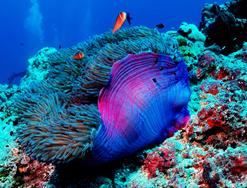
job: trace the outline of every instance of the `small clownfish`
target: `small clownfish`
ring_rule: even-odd
[[[112,31],[113,33],[120,29],[126,20],[127,19],[129,26],[131,23],[131,18],[129,13],[124,12],[120,12],[118,15],[113,28]]]
[[[76,52],[78,53],[74,54],[72,58],[75,60],[80,60],[84,58],[84,54],[81,52]]]

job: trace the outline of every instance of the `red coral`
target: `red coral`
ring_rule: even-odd
[[[218,70],[215,74],[214,72],[213,75],[216,79],[221,80],[235,80],[237,77],[241,72],[242,71],[238,69],[234,70],[230,70],[226,68],[220,68],[219,71]]]
[[[165,162],[164,167],[169,168],[175,165],[175,155],[174,151],[172,151],[166,148],[160,148],[159,151],[160,151],[160,155],[164,158]]]
[[[199,119],[202,120],[206,119],[208,116],[208,115],[212,115],[211,113],[209,114],[209,112],[212,112],[207,110],[204,108],[202,109],[197,113],[199,114],[197,114]]]
[[[247,160],[245,155],[241,152],[233,152],[235,153],[230,153],[230,157],[229,154],[222,158],[221,156],[216,158],[216,165],[221,168],[222,168],[225,178],[229,180],[234,183],[246,181],[247,171]]]
[[[226,106],[219,106],[217,105],[213,108],[208,109],[203,108],[202,110],[198,112],[198,116],[201,121],[200,124],[205,124],[205,123],[211,128],[216,126],[217,127],[223,127],[223,126],[225,123],[224,117],[225,115]]]
[[[232,168],[231,166],[230,171],[234,176],[238,176],[240,174],[245,175],[246,177],[247,173],[247,162],[246,162],[247,160],[245,156],[243,156],[239,155],[238,157],[234,156],[230,157],[231,163],[232,161]]]
[[[222,127],[220,126],[224,125],[225,122],[220,119],[222,118],[218,119],[214,117],[209,117],[207,120],[207,124],[211,127],[216,127],[214,126]]]
[[[211,83],[201,85],[201,87],[200,87],[204,92],[209,93],[213,95],[215,95],[219,93],[218,86],[219,88],[219,84],[215,82]]]
[[[220,69],[214,76],[216,79],[220,80],[228,76],[229,76],[229,72],[225,69],[221,68]]]
[[[165,163],[163,158],[157,153],[151,153],[149,154],[148,154],[144,162],[143,170],[148,174],[148,178],[152,178],[156,177],[156,170],[163,171],[164,169],[164,165]]]
[[[213,85],[208,91],[208,93],[215,95],[219,93],[217,86],[218,85]]]
[[[160,148],[159,150],[155,152],[149,153],[144,161],[144,165],[142,168],[143,171],[147,173],[148,177],[148,178],[152,178],[156,177],[157,173],[156,175],[157,169],[159,172],[163,172],[166,168],[169,168],[175,165],[175,156],[174,152],[166,148]]]

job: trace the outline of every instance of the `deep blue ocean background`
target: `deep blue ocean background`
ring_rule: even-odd
[[[116,17],[120,11],[125,11],[130,13],[133,18],[132,25],[142,25],[154,28],[156,24],[161,23],[165,25],[164,31],[172,29],[177,29],[181,22],[185,21],[189,23],[199,24],[201,16],[201,11],[205,3],[211,3],[216,2],[219,4],[227,1],[225,0],[170,0],[1,0],[0,3],[0,42],[1,47],[0,54],[0,83],[8,83],[8,78],[15,73],[21,72],[25,70],[27,66],[27,59],[32,56],[40,49],[45,46],[58,48],[60,44],[62,48],[68,47],[88,38],[93,35],[102,33],[111,30],[115,21]],[[129,26],[126,23],[125,27]]]

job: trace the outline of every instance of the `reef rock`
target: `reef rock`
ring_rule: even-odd
[[[202,19],[200,25],[200,30],[207,36],[206,41],[206,46],[215,45],[219,46],[223,54],[229,54],[242,48],[243,42],[247,40],[247,0],[235,0],[233,1],[229,1],[222,5],[212,4],[207,4],[204,8],[202,12]]]

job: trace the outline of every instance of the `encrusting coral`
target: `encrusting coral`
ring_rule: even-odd
[[[178,54],[178,46],[175,40],[166,34],[162,34],[155,30],[142,27],[133,27],[114,33],[107,33],[68,49],[63,49],[48,55],[47,70],[43,76],[43,80],[37,80],[29,84],[23,92],[16,96],[14,108],[21,118],[22,125],[18,129],[18,140],[24,147],[27,154],[40,161],[57,163],[66,163],[78,159],[94,164],[107,162],[118,159],[131,154],[151,144],[159,143],[178,129],[184,126],[188,119],[189,114],[187,109],[190,93],[187,69],[182,57]],[[85,57],[78,61],[70,57],[79,51],[84,53]]]

